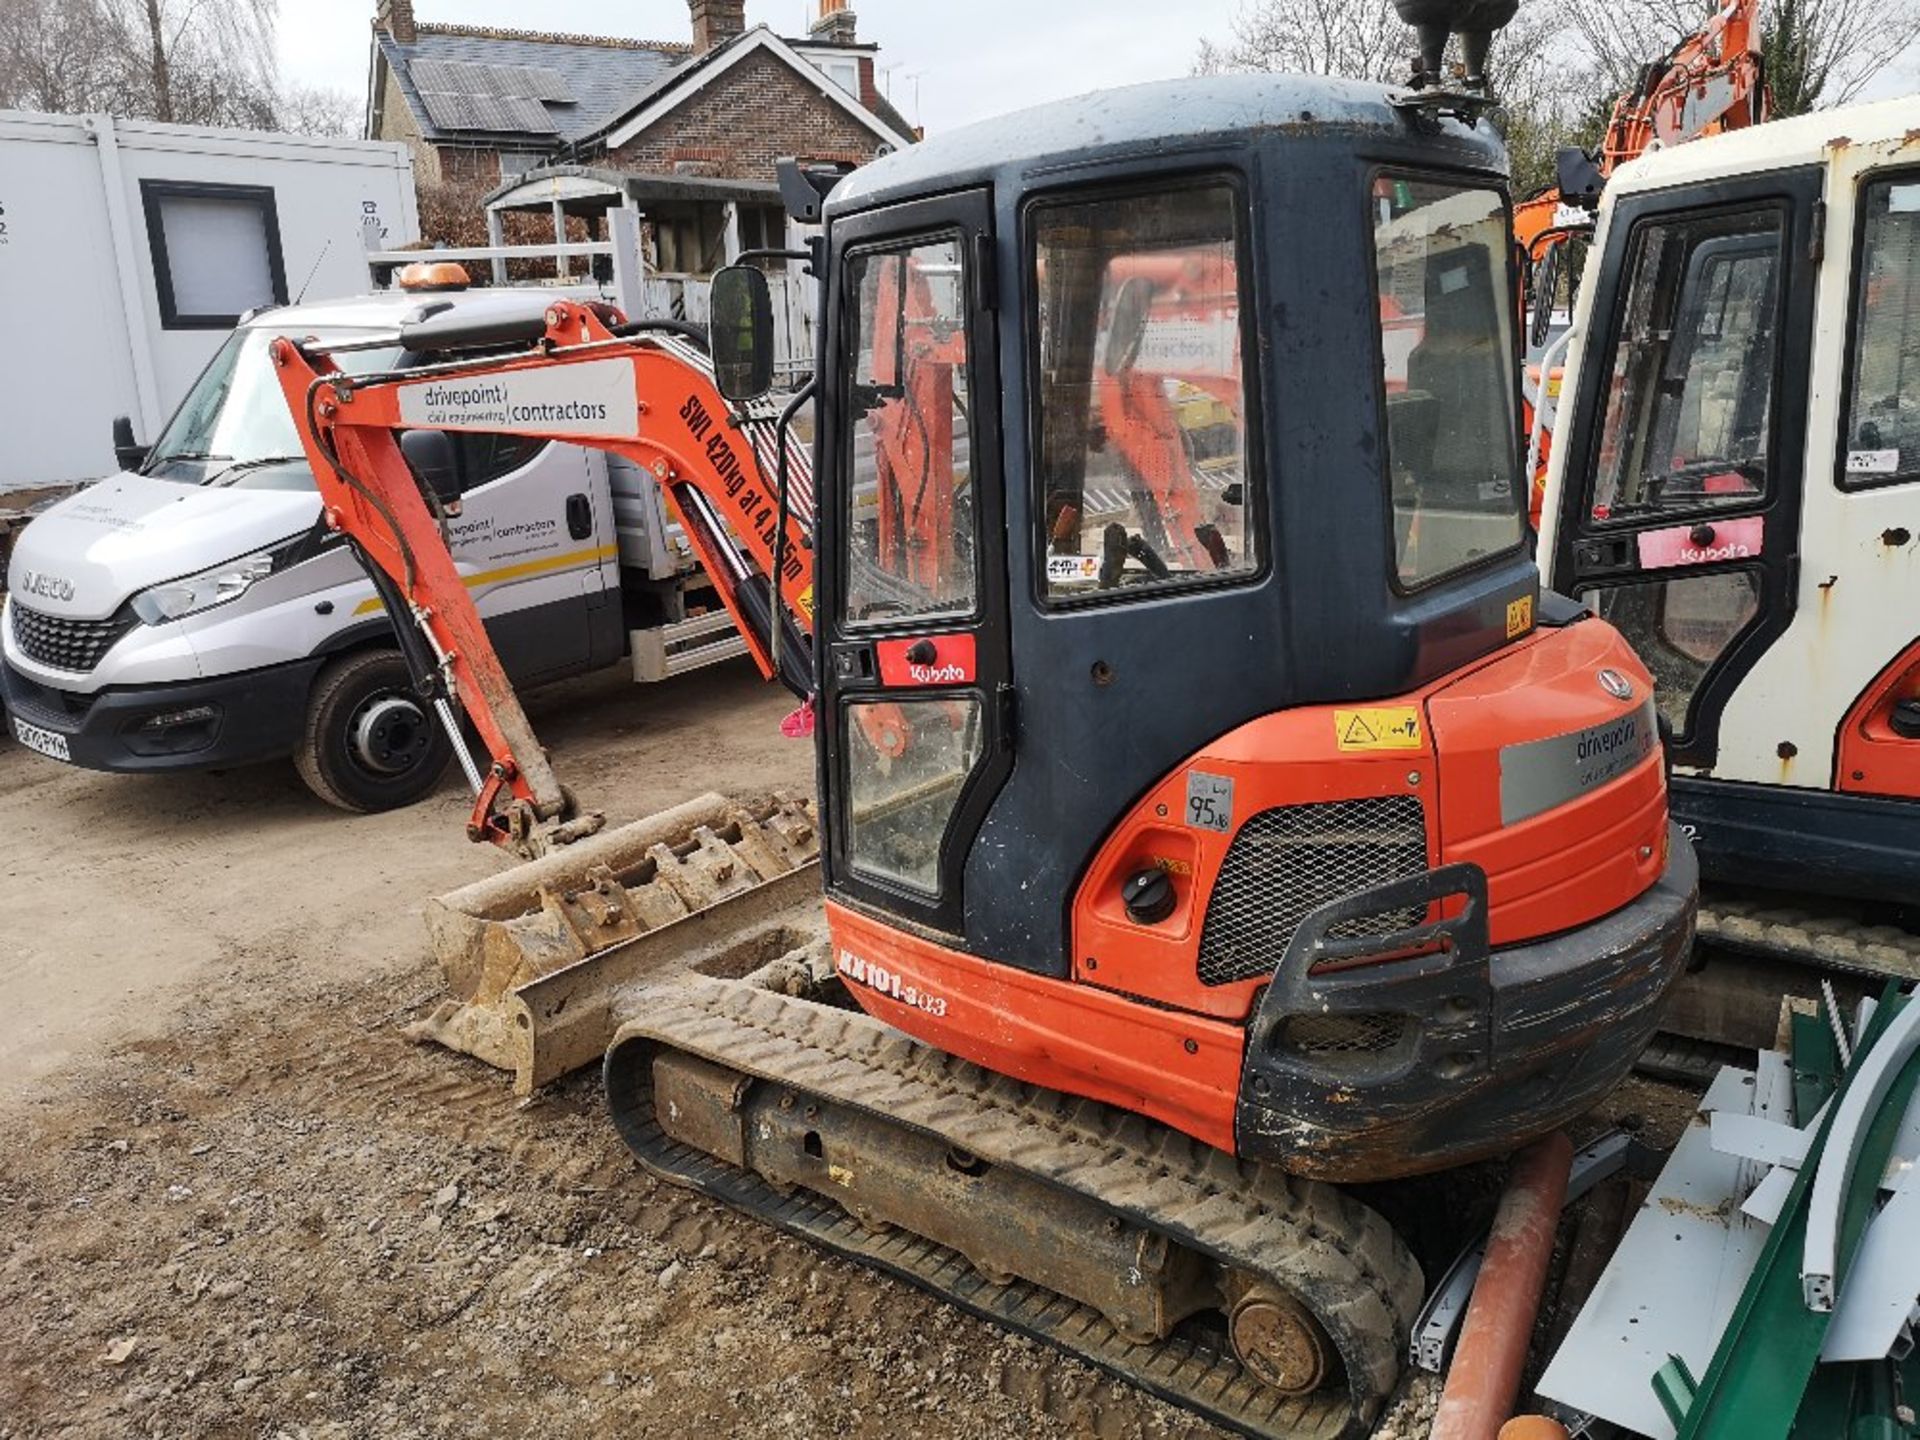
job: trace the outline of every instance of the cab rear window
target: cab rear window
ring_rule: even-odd
[[[1239,193],[1228,180],[1207,178],[1152,191],[1042,201],[1029,212],[1037,304],[1037,499],[1042,517],[1043,596],[1049,603],[1091,602],[1250,577],[1260,566],[1257,479],[1250,462],[1247,395],[1243,380]]]
[[[1524,523],[1518,469],[1512,288],[1509,284],[1509,228],[1504,198],[1496,189],[1385,174],[1376,179],[1371,198],[1378,285],[1380,351],[1387,417],[1387,451],[1397,572],[1401,585],[1411,589],[1520,546]]]

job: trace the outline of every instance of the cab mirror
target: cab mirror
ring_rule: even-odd
[[[452,439],[446,432],[435,430],[410,430],[400,436],[400,446],[403,457],[419,482],[427,486],[443,504],[458,502],[462,492],[457,451]]]
[[[145,463],[150,447],[136,443],[130,417],[122,415],[114,418],[111,423],[111,439],[116,462],[123,471],[136,471]]]
[[[765,395],[773,383],[773,313],[769,281],[764,271],[750,265],[732,265],[717,271],[711,282],[709,339],[717,386],[725,399],[739,404]]]

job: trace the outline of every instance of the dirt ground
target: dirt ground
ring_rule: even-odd
[[[1070,1360],[640,1174],[604,1118],[591,1074],[522,1105],[495,1071],[399,1036],[439,992],[419,916],[420,902],[502,863],[462,839],[463,795],[451,785],[426,805],[383,817],[346,817],[313,802],[286,765],[208,776],[127,778],[67,770],[0,743],[0,788],[11,797],[0,845],[0,921],[10,978],[0,1035],[0,1436],[414,1437],[528,1433],[770,1437],[1214,1437],[1218,1432]],[[605,676],[533,695],[529,707],[563,777],[617,823],[713,789],[811,784],[811,750],[777,734],[786,699],[737,664],[648,688]],[[1655,1112],[1655,1131],[1683,1124],[1687,1104],[1642,1086],[1608,1108]],[[1401,1437],[1432,1401],[1424,1394],[1402,1407]]]
[[[1215,1432],[1078,1364],[640,1174],[605,1119],[591,1074],[523,1106],[496,1072],[398,1035],[437,993],[419,902],[502,863],[463,840],[459,789],[397,815],[348,818],[315,803],[285,765],[211,776],[115,777],[66,769],[0,743],[0,789],[10,796],[0,851],[0,909],[10,981],[0,1033],[0,1437],[634,1435],[1203,1437]],[[535,694],[528,707],[564,778],[618,823],[715,788],[811,784],[811,749],[777,733],[787,700],[738,663],[649,688],[606,676]]]

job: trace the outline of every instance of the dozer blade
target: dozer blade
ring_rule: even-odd
[[[739,976],[825,932],[818,896],[818,839],[812,801],[785,793],[746,803],[711,794],[575,844],[431,900],[425,918],[451,996],[405,1032],[416,1041],[430,1040],[514,1073],[515,1092],[524,1095],[600,1058],[622,1019],[622,990],[683,971]]]

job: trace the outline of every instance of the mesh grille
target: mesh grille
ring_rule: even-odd
[[[77,620],[47,614],[26,608],[15,598],[8,608],[12,618],[13,633],[21,652],[34,661],[53,668],[80,673],[91,672],[111,647],[133,627],[137,619],[125,609],[104,620]]]
[[[1416,796],[1391,796],[1274,808],[1251,817],[1234,838],[1207,906],[1197,972],[1203,984],[1218,985],[1273,973],[1302,918],[1319,906],[1385,882],[1420,875],[1428,866],[1423,806]],[[1419,907],[1367,917],[1335,928],[1340,936],[1384,934],[1419,923],[1424,913]]]
[[[1318,1057],[1357,1054],[1375,1054],[1395,1049],[1405,1030],[1405,1017],[1391,1014],[1360,1014],[1354,1015],[1314,1014],[1292,1016],[1286,1023],[1284,1042],[1292,1051],[1305,1055]]]

